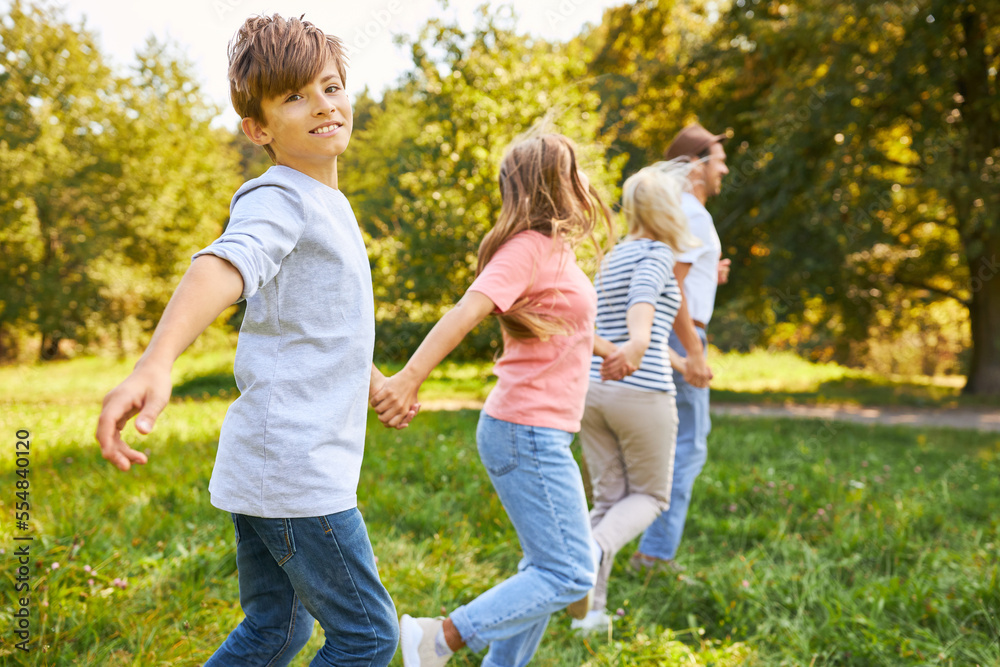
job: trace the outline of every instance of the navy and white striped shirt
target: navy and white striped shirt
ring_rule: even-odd
[[[619,385],[645,391],[676,393],[668,353],[668,339],[680,305],[681,293],[673,273],[675,258],[673,251],[664,243],[646,238],[621,241],[604,260],[601,270],[595,278],[595,286],[598,296],[597,335],[618,345],[628,342],[627,310],[637,303],[650,303],[656,308],[649,346],[641,362],[639,370],[621,381],[606,381],[605,384]],[[593,356],[590,375],[592,381],[600,381],[601,357]]]

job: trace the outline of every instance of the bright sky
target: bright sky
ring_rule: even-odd
[[[178,42],[195,66],[196,76],[211,99],[225,111],[220,119],[226,126],[235,126],[238,119],[228,102],[227,65],[226,47],[230,39],[246,17],[252,14],[273,13],[289,16],[302,14],[326,32],[339,36],[350,48],[351,58],[347,84],[348,93],[356,96],[366,85],[377,96],[411,65],[407,53],[391,41],[395,34],[415,35],[427,19],[433,17],[457,19],[465,29],[474,25],[479,0],[452,0],[445,9],[439,0],[160,0],[153,2],[125,2],[121,0],[62,0],[67,14],[73,22],[85,17],[88,29],[97,33],[101,50],[120,69],[133,62],[133,55],[150,35]],[[584,24],[599,24],[605,8],[623,4],[627,0],[510,0],[523,31],[550,39],[566,40],[579,33]],[[0,0],[0,8],[9,6],[6,0]]]

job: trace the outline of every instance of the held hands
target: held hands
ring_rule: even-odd
[[[712,372],[704,358],[699,355],[688,355],[687,360],[686,368],[682,373],[685,380],[694,387],[701,388],[708,387],[710,380],[714,377]]]
[[[144,464],[148,461],[146,455],[129,447],[121,438],[121,431],[132,417],[138,415],[135,422],[136,431],[144,435],[151,432],[157,418],[169,401],[171,390],[170,368],[140,361],[128,378],[105,396],[95,436],[100,445],[103,457],[122,471],[128,471],[132,464]]]
[[[641,365],[641,361],[648,346],[634,340],[630,340],[605,357],[601,367],[601,380],[620,380],[635,373]]]
[[[400,429],[406,428],[411,420],[419,411],[418,393],[421,383],[408,377],[405,369],[399,373],[386,379],[377,389],[373,387],[370,399],[370,405],[378,414],[380,422],[386,427]]]

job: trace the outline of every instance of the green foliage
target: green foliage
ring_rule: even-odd
[[[534,663],[541,665],[656,665],[682,654],[689,664],[855,666],[884,665],[992,665],[1000,661],[1000,578],[997,462],[1000,452],[996,434],[872,427],[820,422],[716,418],[713,429],[712,454],[696,485],[680,561],[688,568],[682,573],[638,575],[627,568],[628,547],[619,556],[610,585],[611,631],[584,639],[572,633],[566,615],[554,615]],[[128,361],[82,359],[35,366],[0,369],[0,431],[29,428],[33,436],[31,473],[34,641],[32,653],[14,656],[9,633],[0,645],[0,662],[28,665],[189,665],[202,663],[240,619],[231,521],[209,504],[206,486],[228,400],[179,398],[171,402],[151,435],[141,440],[130,430],[126,437],[150,452],[150,464],[122,475],[101,459],[92,436],[99,397],[128,371]],[[383,579],[401,613],[436,614],[465,602],[516,571],[516,536],[478,460],[475,447],[475,412],[422,413],[406,432],[386,431],[372,417],[359,495]],[[174,382],[197,384],[231,361],[231,352],[182,356]],[[7,570],[0,621],[10,627],[14,589]],[[320,629],[293,665],[304,667],[323,640]],[[0,477],[13,481],[14,457],[0,458]],[[0,527],[0,539],[9,551],[14,529],[10,520]],[[455,657],[457,666],[478,664],[482,657],[466,653]],[[0,498],[7,513],[13,498]]]
[[[678,2],[671,0],[640,0],[607,10],[602,22],[587,39],[593,50],[589,68],[594,79],[593,88],[602,96],[602,132],[612,143],[612,150],[627,155],[628,161],[623,176],[628,176],[650,163],[661,159],[673,135],[686,124],[695,120],[702,100],[711,97],[711,91],[724,72],[712,72],[702,58],[702,51],[711,40],[718,17],[717,2]]]
[[[355,102],[355,137],[341,161],[344,188],[359,216],[368,244],[378,307],[380,361],[401,361],[472,280],[477,246],[500,208],[495,174],[505,145],[545,116],[579,144],[583,167],[612,204],[622,177],[658,158],[677,128],[696,119],[717,130],[728,127],[731,174],[712,208],[734,268],[732,283],[721,288],[712,332],[717,345],[745,351],[759,344],[894,374],[969,374],[967,389],[990,395],[1000,390],[1000,223],[1000,137],[998,4],[937,0],[733,2],[642,0],[607,10],[601,24],[563,45],[519,34],[508,8],[483,6],[471,30],[434,19],[407,41],[414,66],[380,101],[364,93]],[[42,358],[60,354],[60,341],[131,352],[150,330],[191,254],[217,234],[240,176],[254,177],[268,164],[262,153],[239,136],[210,127],[216,109],[204,104],[189,65],[174,47],[150,40],[126,75],[109,70],[87,27],[71,25],[57,7],[16,0],[0,28],[0,277],[0,359],[24,358],[26,336],[39,339]],[[490,322],[456,353],[457,358],[487,358],[498,350],[497,328]]]
[[[727,146],[732,171],[713,207],[726,251],[734,260],[733,284],[720,290],[717,330],[729,344],[741,347],[772,342],[778,324],[789,323],[811,338],[797,346],[818,358],[857,362],[871,358],[869,346],[854,344],[874,337],[877,356],[917,343],[923,349],[917,365],[936,365],[935,337],[946,337],[949,348],[972,345],[969,388],[986,393],[1000,392],[1000,343],[995,336],[1000,295],[1000,224],[995,212],[1000,209],[1000,91],[997,86],[1000,9],[997,4],[930,0],[831,3],[811,0],[785,2],[677,3],[667,0],[647,0],[609,11],[597,33],[602,41],[592,65],[595,74],[617,73],[601,81],[614,94],[604,125],[616,138],[616,146],[633,154],[629,167],[657,158],[675,131],[695,117],[711,129],[731,128],[733,139]],[[936,326],[917,312],[948,298],[968,309],[968,326]],[[937,330],[923,341],[895,334],[928,324]],[[915,363],[902,354],[883,363],[892,366]],[[885,322],[885,312],[901,315]]]
[[[513,20],[483,8],[477,26],[469,33],[434,18],[409,45],[415,63],[406,80],[376,103],[364,95],[356,104],[354,137],[342,160],[342,184],[368,236],[380,321],[432,323],[461,296],[473,279],[479,242],[492,225],[499,210],[498,167],[509,141],[548,115],[553,115],[554,128],[572,138],[578,147],[581,166],[610,203],[614,201],[621,160],[608,160],[599,132],[601,99],[584,84],[586,52],[582,43],[554,44],[517,34]],[[473,348],[480,354],[495,348],[476,344]],[[496,329],[490,329],[491,342],[496,343]]]
[[[586,662],[583,667],[602,667],[606,666],[635,667],[657,665],[689,665],[693,667],[741,667],[758,663],[752,649],[740,642],[732,643],[699,639],[698,633],[704,634],[703,628],[687,633],[676,633],[669,629],[650,635],[642,631],[636,632],[625,626],[626,639],[609,642],[598,646],[598,650],[592,659]],[[682,639],[687,639],[686,634],[692,637],[686,644]]]
[[[210,127],[216,109],[206,105],[186,63],[173,49],[153,41],[147,43],[128,77],[115,76],[105,64],[89,30],[68,23],[59,9],[15,1],[0,28],[0,113],[3,119],[0,150],[0,252],[6,258],[0,269],[0,313],[4,338],[9,344],[29,335],[40,335],[42,358],[58,356],[60,341],[115,342],[121,350],[134,346],[141,334],[151,329],[192,252],[218,234],[226,215],[226,202],[239,181],[229,136]]]
[[[101,234],[100,224],[95,221],[103,202],[85,196],[113,189],[114,177],[108,163],[100,158],[106,153],[105,125],[107,118],[99,91],[110,89],[114,82],[90,35],[63,22],[50,23],[44,10],[14,2],[8,19],[0,25],[0,111],[4,120],[0,142],[0,252],[4,257],[0,289],[4,325],[29,323],[50,338],[75,335],[84,329],[87,318],[104,306],[97,285],[86,279],[85,267],[90,258],[111,250],[114,236]]]
[[[378,363],[397,362],[406,362],[434,326],[435,321],[418,321],[397,317],[376,322],[376,336],[374,358]],[[451,360],[473,361],[492,360],[501,353],[501,336],[498,322],[493,318],[488,318],[469,333],[449,356]]]

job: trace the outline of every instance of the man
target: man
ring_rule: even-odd
[[[683,300],[668,344],[681,356],[687,355],[676,333],[693,330],[702,344],[702,353],[688,357],[687,370],[683,377],[674,376],[677,393],[678,428],[670,506],[647,530],[630,562],[634,568],[666,566],[682,570],[674,561],[683,532],[693,485],[707,458],[707,437],[711,428],[708,384],[713,375],[706,362],[707,343],[706,330],[712,315],[717,286],[728,281],[730,259],[721,260],[721,243],[711,216],[705,208],[706,201],[720,192],[722,179],[729,171],[725,164],[726,154],[722,145],[727,135],[714,135],[697,123],[686,127],[677,134],[664,154],[667,159],[686,158],[695,163],[689,175],[691,191],[684,193],[681,203],[692,232],[703,244],[678,256],[674,268],[676,279],[682,287]]]

